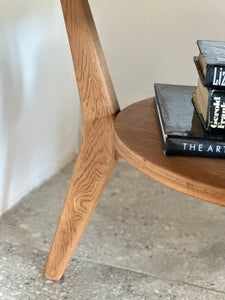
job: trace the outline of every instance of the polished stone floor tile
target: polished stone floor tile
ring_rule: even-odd
[[[192,286],[159,278],[128,270],[102,264],[83,259],[79,259],[73,258],[64,276],[60,281],[54,282],[43,278],[42,274],[46,253],[33,249],[32,246],[23,248],[10,244],[5,244],[0,246],[0,253],[2,254],[0,258],[1,267],[0,284],[0,299],[5,300],[43,300],[48,299],[63,300],[67,299],[98,300],[122,299],[126,300],[161,299],[217,299],[219,300],[224,299],[224,294],[196,286]]]
[[[163,186],[140,173],[121,160],[117,165],[67,269],[64,278],[58,282],[53,282],[46,280],[42,277],[44,266],[54,233],[72,171],[73,164],[68,165],[58,174],[28,195],[16,206],[4,215],[0,220],[0,299],[134,299],[225,299],[225,228],[224,224],[225,214],[225,208],[210,204],[187,196]]]

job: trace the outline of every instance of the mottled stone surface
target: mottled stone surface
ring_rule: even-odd
[[[121,160],[117,165],[82,238],[80,243],[61,281],[55,282],[44,279],[42,274],[72,170],[73,164],[69,165],[58,174],[26,197],[15,207],[4,215],[0,220],[0,299],[6,300],[11,299],[19,300],[36,299],[170,299],[225,299],[225,208],[207,203],[176,192],[155,182],[141,174]]]

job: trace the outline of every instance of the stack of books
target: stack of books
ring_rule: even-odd
[[[197,90],[193,95],[193,101],[196,109],[202,122],[203,126],[207,133],[212,134],[224,134],[225,124],[225,42],[199,41],[197,42],[200,52],[198,57],[194,57],[194,61],[196,65],[199,75]]]
[[[155,84],[155,104],[160,126],[162,137],[164,154],[171,155],[180,155],[221,158],[225,158],[225,42],[207,41],[197,41],[199,52],[199,57],[193,57],[199,77],[197,87],[191,86],[172,85],[166,84]]]

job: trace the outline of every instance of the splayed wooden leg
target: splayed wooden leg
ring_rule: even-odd
[[[113,121],[111,116],[96,121],[85,124],[83,140],[79,154],[75,165],[74,170],[56,231],[49,256],[46,265],[44,276],[49,279],[55,280],[59,280],[62,276],[69,261],[82,235],[96,205],[116,163],[116,153],[113,142]]]

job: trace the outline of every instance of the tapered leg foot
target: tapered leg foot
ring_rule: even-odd
[[[112,122],[107,122],[103,125],[97,121],[85,126],[83,140],[79,154],[75,165],[74,170],[59,221],[47,262],[44,274],[46,278],[54,280],[59,280],[62,276],[69,261],[81,237],[95,207],[100,196],[109,178],[117,160],[113,142],[112,129]]]

